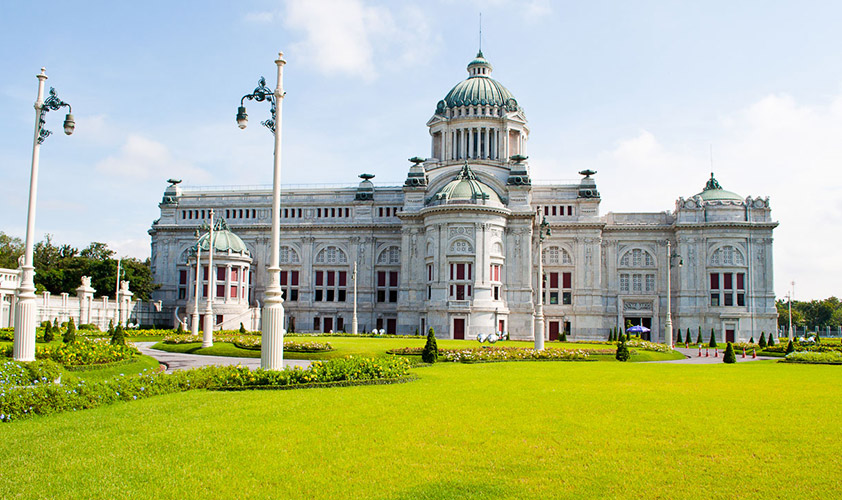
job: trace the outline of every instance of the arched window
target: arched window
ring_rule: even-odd
[[[473,247],[469,241],[465,240],[456,240],[451,246],[451,253],[474,253]]]
[[[390,246],[382,251],[379,256],[377,262],[378,265],[400,265],[400,248],[397,246]]]
[[[644,267],[655,267],[655,262],[653,256],[648,251],[637,248],[624,253],[620,261],[620,267],[631,267],[635,268]]]
[[[502,243],[498,242],[494,242],[492,246],[492,255],[503,255],[503,248]]]
[[[710,263],[713,266],[745,266],[745,258],[741,251],[733,246],[729,245],[725,245],[717,249],[711,256]]]
[[[341,249],[335,246],[327,246],[318,253],[315,260],[315,263],[320,264],[347,264],[347,256]]]
[[[544,265],[563,265],[565,266],[572,265],[572,259],[569,253],[566,249],[556,246],[552,246],[545,249],[543,253],[543,261]]]
[[[289,246],[280,246],[280,264],[297,264],[300,262],[298,254],[295,249]]]

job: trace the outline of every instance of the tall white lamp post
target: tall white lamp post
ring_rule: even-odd
[[[43,99],[44,83],[47,78],[45,68],[41,68],[41,73],[37,75],[38,83],[37,99],[34,105],[36,114],[32,158],[24,259],[20,284],[16,292],[17,298],[15,311],[13,358],[17,361],[29,362],[35,360],[36,320],[37,311],[34,280],[33,250],[40,146],[52,132],[44,128],[47,111],[56,111],[66,106],[69,112],[64,120],[64,132],[70,136],[76,128],[70,105],[60,100],[57,96],[55,90],[51,87],[47,100]]]
[[[195,298],[191,321],[191,334],[194,336],[198,336],[199,332],[199,300],[200,296],[199,291],[200,290],[201,252],[200,231],[196,230],[195,235],[197,239],[196,267],[195,292]]]
[[[353,306],[352,329],[352,334],[356,335],[358,332],[357,302],[357,264],[358,263],[354,262],[354,267],[352,276],[353,286]]]
[[[535,316],[534,350],[544,350],[544,326],[543,303],[543,242],[546,237],[551,235],[551,231],[545,216],[542,216],[542,211],[540,207],[537,210],[537,218],[541,221],[538,228],[539,234],[538,259],[538,299]]]
[[[671,270],[674,260],[678,258],[678,264],[679,268],[683,265],[683,261],[677,253],[673,253],[671,246],[671,242],[667,240],[667,253],[668,259],[667,264],[667,305],[665,329],[665,344],[671,348],[673,347],[673,327],[671,309]]]
[[[272,370],[283,370],[284,313],[282,291],[280,284],[280,269],[279,260],[280,216],[281,156],[281,144],[282,130],[281,126],[282,104],[285,93],[283,89],[283,67],[286,62],[283,57],[283,53],[279,52],[278,57],[275,61],[277,68],[277,84],[273,93],[269,90],[263,77],[259,81],[259,85],[254,92],[243,97],[237,115],[238,126],[243,130],[247,125],[247,117],[244,100],[270,101],[272,118],[261,123],[274,133],[274,154],[271,253],[270,265],[268,269],[270,281],[265,294],[262,318],[261,368]]]
[[[215,320],[212,306],[215,290],[215,274],[213,266],[214,242],[214,210],[210,210],[210,228],[209,235],[208,268],[209,277],[208,280],[208,289],[205,312],[204,330],[203,334],[202,347],[205,348],[213,346],[213,331]]]

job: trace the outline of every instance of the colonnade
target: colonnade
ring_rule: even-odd
[[[492,160],[499,159],[502,154],[500,147],[501,141],[500,139],[501,133],[500,129],[493,127],[466,127],[450,131],[450,155],[451,159],[487,159]]]

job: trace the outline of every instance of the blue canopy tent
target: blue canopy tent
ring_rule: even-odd
[[[641,325],[636,325],[627,329],[626,332],[629,333],[639,334],[644,333],[649,333],[650,329],[645,327]]]

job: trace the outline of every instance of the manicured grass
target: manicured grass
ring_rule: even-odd
[[[153,370],[159,367],[158,361],[151,357],[140,355],[135,358],[132,362],[123,364],[117,364],[103,368],[80,371],[73,371],[63,370],[62,380],[68,380],[76,378],[88,381],[97,381],[109,379],[122,374],[127,376],[139,373],[145,370]]]
[[[323,337],[288,337],[292,340],[299,341],[313,340],[328,343],[333,347],[333,351],[313,353],[284,352],[285,359],[297,359],[320,360],[342,357],[349,355],[370,357],[386,355],[387,350],[405,347],[424,347],[425,339],[402,338],[398,336],[385,338]],[[260,350],[241,349],[230,343],[217,342],[211,348],[202,348],[201,343],[181,344],[166,344],[159,342],[152,348],[171,352],[175,352],[206,355],[260,358]],[[677,353],[659,353],[637,350],[638,354],[632,356],[632,361],[643,361],[680,359],[684,356]],[[615,349],[613,345],[581,343],[564,343],[552,342],[545,345],[549,347],[567,349]],[[464,340],[438,340],[437,344],[440,349],[458,349],[471,348],[480,346],[479,342]],[[525,348],[533,346],[532,342],[514,341],[503,341],[494,344],[498,346],[519,347]],[[608,356],[594,356],[597,360],[614,361],[613,355]]]
[[[280,391],[180,393],[83,412],[69,413],[0,425],[0,498],[329,498],[429,499],[494,498],[780,498],[831,497],[840,491],[839,429],[842,407],[837,396],[842,388],[842,370],[833,366],[785,365],[764,362],[708,365],[520,362],[469,365],[441,364],[417,369],[420,381],[399,385]],[[794,473],[797,464],[809,464],[810,473]]]

